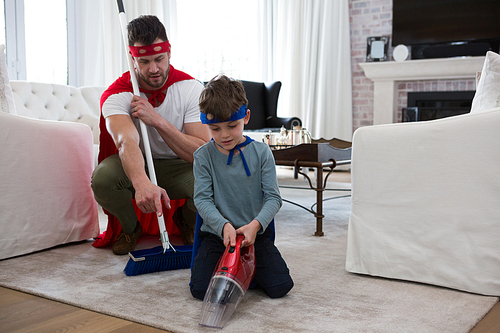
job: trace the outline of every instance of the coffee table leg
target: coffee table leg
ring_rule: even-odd
[[[322,230],[322,221],[324,217],[323,212],[322,214],[323,196],[323,168],[324,167],[321,166],[317,167],[317,184],[315,189],[317,198],[316,197],[317,202],[316,207],[317,205],[316,215],[315,213],[316,221],[316,231],[314,235],[317,236],[324,236],[324,234]]]

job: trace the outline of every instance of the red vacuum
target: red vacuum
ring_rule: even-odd
[[[203,326],[222,328],[231,316],[247,290],[255,274],[255,254],[254,245],[246,247],[242,247],[243,235],[237,235],[236,246],[228,246],[219,260],[206,293],[204,297],[199,324]]]

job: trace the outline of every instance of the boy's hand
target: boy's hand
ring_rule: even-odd
[[[255,243],[256,236],[258,231],[261,229],[261,225],[259,221],[257,220],[253,220],[253,221],[246,225],[241,227],[240,228],[236,230],[236,234],[240,234],[244,235],[244,240],[242,241],[242,245],[243,247],[247,247]]]
[[[227,245],[235,246],[236,244],[236,231],[232,225],[229,222],[225,224],[223,228],[223,242],[225,247],[229,246]]]

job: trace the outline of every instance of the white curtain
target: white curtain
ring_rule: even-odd
[[[350,141],[352,137],[352,105],[350,45],[348,0],[261,0],[262,19],[261,23],[262,49],[261,54],[264,80],[280,80],[283,84],[280,94],[279,109],[279,116],[297,116],[302,119],[304,127],[311,131],[314,138],[322,137],[328,139],[335,137]]]
[[[92,85],[107,86],[119,77],[123,72],[127,71],[128,67],[121,29],[118,17],[117,1],[83,0],[78,3],[80,18],[80,32],[79,36],[80,48],[79,85],[84,86]],[[123,0],[127,22],[141,15],[147,14],[156,15],[165,25],[170,39],[175,38],[176,31],[176,4],[175,0]]]

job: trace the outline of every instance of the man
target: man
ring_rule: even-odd
[[[196,217],[196,209],[193,202],[194,180],[192,166],[194,150],[210,140],[208,128],[200,122],[199,98],[203,85],[185,73],[175,70],[170,64],[170,47],[164,26],[155,16],[148,15],[139,17],[128,24],[129,48],[134,60],[135,70],[142,96],[133,96],[129,72],[125,73],[104,92],[101,101],[102,116],[105,120],[105,128],[101,128],[101,142],[100,163],[93,173],[92,180],[92,187],[97,202],[120,221],[122,231],[113,245],[113,252],[118,255],[125,254],[134,250],[137,239],[142,235],[142,227],[137,217],[131,200],[134,198],[139,209],[144,213],[155,212],[159,215],[163,214],[161,200],[170,208],[170,199],[187,199],[186,204],[174,213],[174,221],[180,230],[185,244],[191,244]],[[159,187],[150,181],[146,171],[140,132],[139,119],[146,123]],[[110,151],[101,146],[106,137],[108,131],[118,153],[106,156]]]

